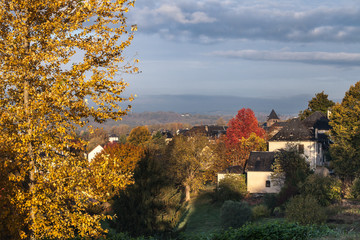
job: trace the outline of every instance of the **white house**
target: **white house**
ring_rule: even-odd
[[[109,136],[109,142],[118,142],[119,140],[118,136],[114,134],[113,134]]]
[[[96,155],[103,151],[104,148],[100,145],[99,145],[97,146],[93,149],[93,150],[89,152],[88,157],[88,161],[91,162]]]
[[[97,146],[96,146],[93,150],[88,153],[87,158],[88,156],[88,161],[91,162],[95,156],[104,150],[104,145],[99,145]],[[114,134],[113,134],[109,136],[109,143],[116,142],[120,141],[119,140],[118,137]]]
[[[250,193],[278,193],[281,189],[281,185],[275,181],[271,179],[271,174],[273,173],[272,166],[274,160],[275,152],[251,152],[247,165],[246,169],[247,175],[247,191]]]
[[[329,146],[329,142],[328,138],[326,134],[329,131],[330,127],[328,123],[330,121],[320,112],[315,112],[306,119],[302,121],[298,118],[291,119],[283,128],[268,141],[268,152],[274,152],[281,149],[286,149],[289,145],[296,146],[298,149],[299,153],[303,154],[309,163],[311,168],[315,170],[317,166],[323,166],[326,161],[325,155],[324,154],[327,150]]]
[[[311,169],[315,170],[315,172],[323,172],[327,170],[323,167],[326,162],[326,158],[324,153],[329,149],[329,140],[326,134],[330,128],[328,119],[322,112],[315,112],[303,121],[298,118],[289,120],[283,128],[273,136],[272,136],[268,142],[268,152],[251,152],[246,168],[247,176],[247,188],[250,193],[276,193],[280,191],[281,183],[273,182],[271,178],[272,171],[271,167],[274,161],[275,152],[281,149],[286,149],[289,145],[296,146],[300,154],[302,154],[309,163]]]
[[[219,173],[217,173],[217,183],[218,185],[220,181],[228,175],[239,175],[243,174],[243,170],[241,166],[231,166]]]

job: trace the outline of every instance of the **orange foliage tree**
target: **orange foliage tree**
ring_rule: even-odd
[[[134,171],[137,164],[144,156],[144,150],[142,147],[129,144],[110,143],[105,146],[103,151],[95,156],[95,158],[91,161],[90,166],[93,173],[94,173],[90,179],[93,189],[98,196],[103,196],[104,198],[99,200],[105,201],[113,197],[121,190],[125,189],[126,186],[134,183],[133,176]]]
[[[251,133],[249,137],[240,139],[238,143],[229,148],[226,149],[228,158],[227,159],[230,165],[238,165],[242,167],[244,169],[246,166],[251,151],[266,151],[267,146],[266,141],[266,140],[258,136],[254,133]]]
[[[139,126],[132,129],[127,139],[127,143],[128,142],[135,145],[143,145],[148,144],[151,138],[151,135],[147,127],[145,126]]]
[[[229,121],[225,141],[228,159],[230,165],[241,165],[244,169],[247,160],[251,151],[262,151],[266,150],[265,130],[258,126],[258,122],[253,111],[249,109],[242,108],[234,118]]]

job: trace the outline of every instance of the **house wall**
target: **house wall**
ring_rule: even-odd
[[[94,157],[103,150],[103,147],[100,145],[99,145],[93,149],[88,155],[88,161],[91,162]]]
[[[272,172],[254,171],[248,171],[247,174],[247,191],[250,193],[279,193],[281,188],[282,187],[277,184],[272,179],[271,181],[271,176]],[[270,181],[270,187],[266,187],[266,181]]]
[[[322,165],[323,156],[322,145],[319,143],[315,141],[296,141],[292,142],[284,141],[269,141],[269,151],[276,151],[282,149],[286,149],[289,144],[295,145],[299,145],[300,144],[304,145],[304,155],[309,163],[310,164],[310,168],[315,169],[317,165],[318,166]]]
[[[118,142],[119,140],[119,138],[115,136],[116,137],[109,137],[109,142]]]
[[[225,178],[226,175],[241,175],[243,174],[235,173],[218,173],[217,176],[217,183],[218,185],[220,181],[224,178]]]

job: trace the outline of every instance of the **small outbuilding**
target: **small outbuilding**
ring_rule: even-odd
[[[241,166],[231,166],[219,173],[217,173],[217,183],[219,184],[220,181],[228,175],[241,175],[243,174],[243,170]]]

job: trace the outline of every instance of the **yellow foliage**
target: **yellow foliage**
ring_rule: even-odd
[[[178,135],[169,143],[168,156],[177,181],[181,183],[185,190],[185,199],[186,201],[190,200],[190,192],[196,192],[203,187],[208,177],[208,173],[212,168],[217,159],[217,158],[207,137],[202,135],[195,135],[188,137],[182,135]]]
[[[105,197],[97,195],[89,180],[97,172],[90,170],[89,165],[80,149],[87,144],[79,140],[75,141],[75,130],[80,126],[84,126],[91,118],[100,123],[110,119],[119,120],[129,109],[122,109],[119,103],[130,99],[121,96],[127,85],[117,74],[137,71],[137,67],[124,63],[123,50],[130,45],[133,35],[131,26],[127,27],[125,14],[135,1],[123,0],[112,1],[94,0],[58,0],[34,1],[0,0],[0,47],[1,51],[0,66],[0,146],[5,146],[0,149],[0,191],[0,218],[2,222],[0,229],[0,239],[30,238],[34,239],[49,238],[65,239],[79,235],[85,237],[96,237],[104,233],[99,220],[106,219],[105,215],[90,215],[85,211],[92,201],[104,201]],[[85,98],[95,103],[98,107],[90,107]]]
[[[90,179],[95,194],[103,201],[110,199],[116,195],[119,190],[123,190],[128,185],[134,182],[133,177],[133,173],[138,162],[144,155],[144,149],[138,146],[134,146],[130,144],[111,143],[106,146],[104,150],[93,159],[90,165],[93,174]]]
[[[247,138],[243,138],[231,148],[227,149],[228,163],[231,165],[238,165],[244,168],[248,159],[250,155],[250,152],[255,151],[265,151],[267,146],[266,144],[266,140],[258,136],[254,133],[251,133],[249,137]]]

